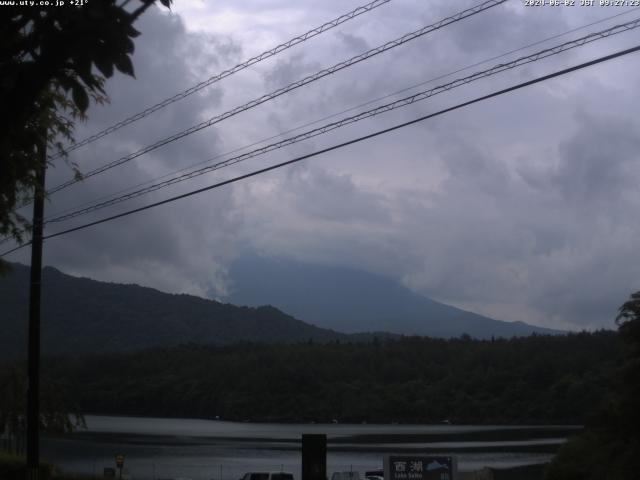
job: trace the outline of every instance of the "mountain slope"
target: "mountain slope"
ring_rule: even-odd
[[[135,285],[116,284],[69,276],[51,267],[44,267],[43,272],[42,299],[42,344],[44,353],[67,354],[98,352],[129,351],[154,346],[190,343],[207,344],[228,344],[242,341],[261,342],[300,342],[312,339],[319,342],[348,339],[346,335],[309,325],[269,306],[256,308],[238,307],[188,295],[174,295]],[[3,334],[0,338],[0,357],[23,355],[25,351],[28,311],[29,268],[19,264],[12,264],[12,271],[7,277],[0,277],[0,304]]]
[[[266,258],[253,255],[244,255],[232,265],[230,273],[233,283],[233,293],[227,298],[232,304],[253,306],[271,304],[296,317],[319,326],[345,332],[385,331],[398,334],[452,337],[465,333],[477,338],[504,337],[528,335],[532,333],[561,333],[557,331],[537,327],[520,322],[508,322],[496,320],[440,303],[417,294],[392,280],[365,272],[344,268],[305,264],[286,260]]]

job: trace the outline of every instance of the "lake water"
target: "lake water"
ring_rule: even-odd
[[[301,467],[300,440],[303,433],[325,433],[328,439],[327,471],[360,471],[381,468],[383,455],[391,453],[428,453],[457,456],[460,471],[476,470],[485,467],[508,467],[549,461],[555,450],[576,427],[559,426],[529,427],[434,425],[325,424],[268,424],[240,423],[210,420],[95,416],[86,416],[87,429],[69,436],[54,438],[49,437],[42,440],[42,457],[61,467],[65,472],[101,476],[105,467],[115,467],[115,455],[125,455],[125,471],[132,480],[152,480],[180,477],[187,477],[196,480],[237,480],[247,471],[286,471],[294,474],[299,480]]]

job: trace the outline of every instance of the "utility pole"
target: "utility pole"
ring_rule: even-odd
[[[27,480],[39,480],[39,441],[40,393],[40,317],[41,283],[43,232],[43,217],[45,192],[46,152],[46,130],[38,148],[38,161],[36,167],[36,182],[34,191],[31,256],[30,279],[30,293],[28,339],[28,380],[27,403]]]

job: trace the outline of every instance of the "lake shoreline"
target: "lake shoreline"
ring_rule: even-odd
[[[499,452],[507,450],[513,452],[528,452],[555,453],[565,440],[567,430],[553,430],[531,437],[525,437],[521,435],[508,435],[509,431],[493,430],[490,436],[483,436],[475,432],[455,434],[397,435],[359,435],[328,438],[327,447],[329,451],[340,452],[388,452],[392,450],[399,453],[407,453],[424,452],[428,453],[457,452]],[[208,436],[129,434],[113,432],[94,432],[86,431],[63,435],[49,436],[53,438],[65,438],[85,442],[130,445],[189,446],[239,445],[245,448],[260,448],[266,450],[284,450],[299,451],[301,447],[301,437],[279,438],[223,436]],[[500,433],[505,433],[505,436],[498,439]]]
[[[156,480],[160,478],[186,477],[195,480],[236,480],[248,471],[290,471],[299,480],[301,475],[301,435],[307,433],[323,433],[327,435],[327,471],[363,471],[380,468],[385,455],[394,453],[411,454],[456,455],[461,472],[480,472],[485,467],[504,470],[548,463],[564,440],[580,430],[580,426],[526,426],[519,428],[507,425],[480,426],[475,425],[345,424],[275,424],[188,419],[87,415],[87,429],[64,435],[48,435],[43,438],[43,457],[70,473],[100,474],[104,468],[112,467],[115,455],[123,454],[126,459],[126,466],[136,480]]]

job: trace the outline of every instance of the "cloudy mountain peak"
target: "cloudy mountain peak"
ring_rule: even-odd
[[[447,305],[418,294],[386,277],[346,267],[321,265],[244,253],[231,267],[229,275],[232,282],[232,292],[226,300],[234,304],[254,306],[270,304],[309,323],[347,333],[374,331],[384,331],[398,334],[443,337],[455,337],[466,333],[477,338],[507,337],[537,333],[558,333],[558,331],[533,326],[520,321],[516,322],[500,321]]]

